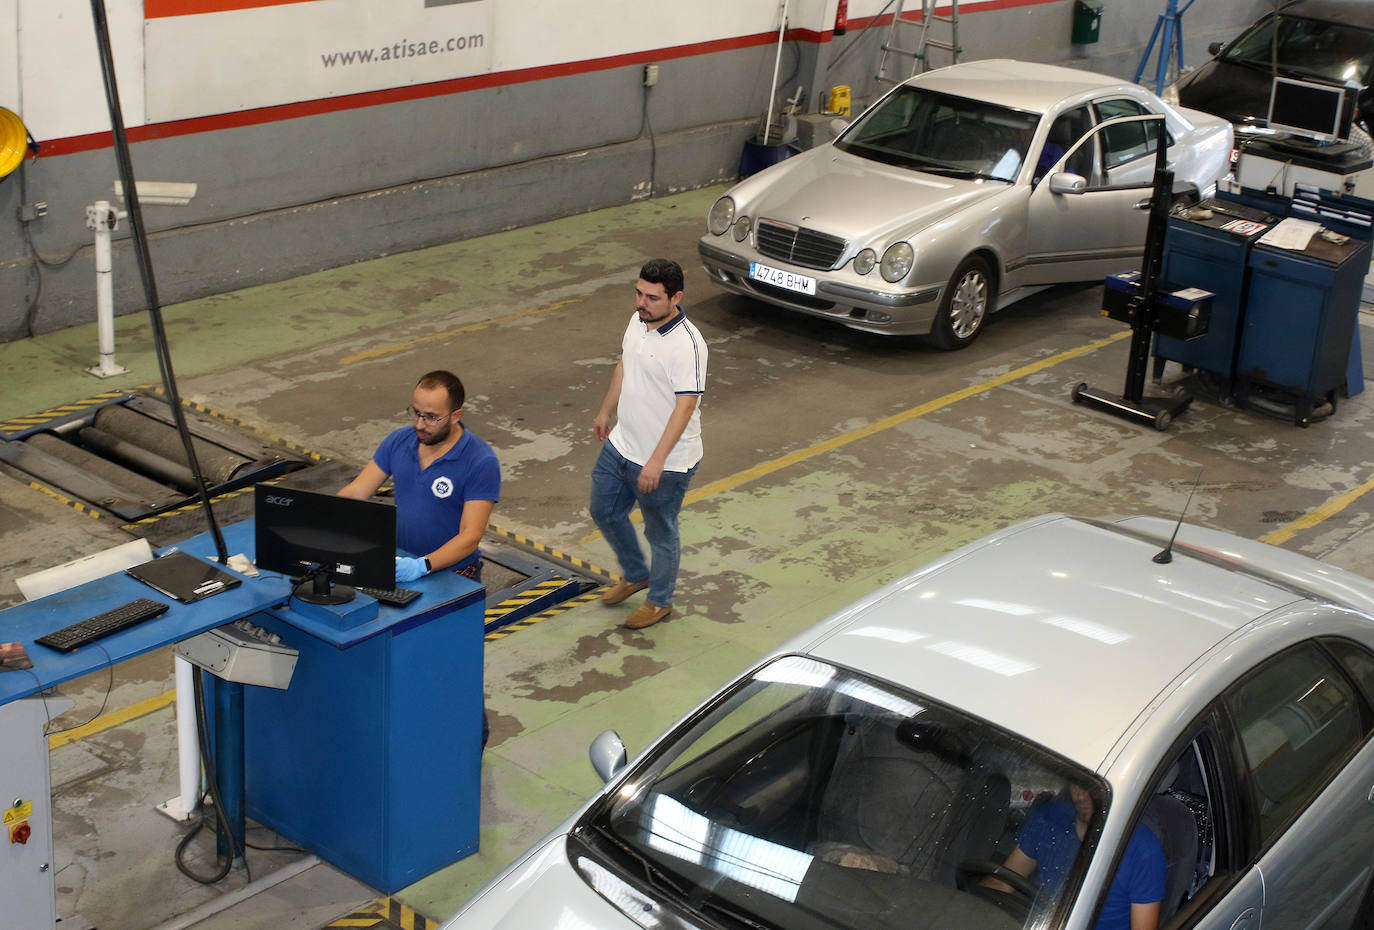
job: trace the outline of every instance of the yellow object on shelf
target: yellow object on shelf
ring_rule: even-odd
[[[831,88],[829,98],[829,112],[844,116],[849,116],[851,111],[851,88],[847,85],[837,85]]]

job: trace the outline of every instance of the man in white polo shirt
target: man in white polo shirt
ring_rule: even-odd
[[[618,604],[637,591],[648,588],[645,602],[627,618],[625,626],[636,630],[656,623],[671,612],[680,556],[678,518],[685,493],[703,453],[698,405],[705,388],[708,353],[704,338],[679,308],[684,284],[682,268],[674,261],[654,258],[642,267],[636,286],[636,310],[622,339],[622,355],[594,423],[594,434],[604,443],[592,477],[590,514],[618,557],[624,580],[601,594],[605,605]],[[629,514],[638,502],[651,552],[647,564]]]

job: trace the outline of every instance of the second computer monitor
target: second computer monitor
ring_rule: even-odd
[[[353,598],[352,586],[391,588],[395,587],[396,509],[390,504],[291,488],[257,485],[255,489],[255,558],[258,568],[307,579],[294,593],[300,599],[318,603],[344,603]]]

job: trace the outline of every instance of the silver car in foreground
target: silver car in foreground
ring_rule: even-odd
[[[1156,850],[1146,913],[1163,927],[1243,930],[1367,926],[1374,839],[1374,583],[1295,554],[1215,531],[1184,525],[1172,545],[1173,522],[1139,517],[1106,523],[1051,514],[996,532],[869,595],[787,644],[702,704],[628,765],[613,732],[598,737],[591,755],[607,786],[567,822],[480,891],[446,928],[763,928],[781,930],[1084,930],[1122,926],[1111,900],[1134,843]],[[1051,814],[1082,824],[1057,873],[1016,874],[1005,864]]]
[[[1140,265],[1153,178],[1159,118],[1165,122],[1177,197],[1208,196],[1229,170],[1232,127],[1222,118],[1171,107],[1138,85],[1074,69],[1004,60],[965,63],[922,74],[891,90],[834,140],[762,171],[734,187],[711,208],[698,253],[714,281],[729,290],[861,330],[889,334],[925,334],[942,349],[962,348],[976,337],[991,311],[1051,283],[1095,280]]]

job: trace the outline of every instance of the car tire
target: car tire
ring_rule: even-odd
[[[994,310],[995,295],[991,270],[987,261],[979,256],[969,256],[958,266],[945,290],[928,339],[935,346],[944,350],[955,350],[965,348],[978,336],[988,315]]]

